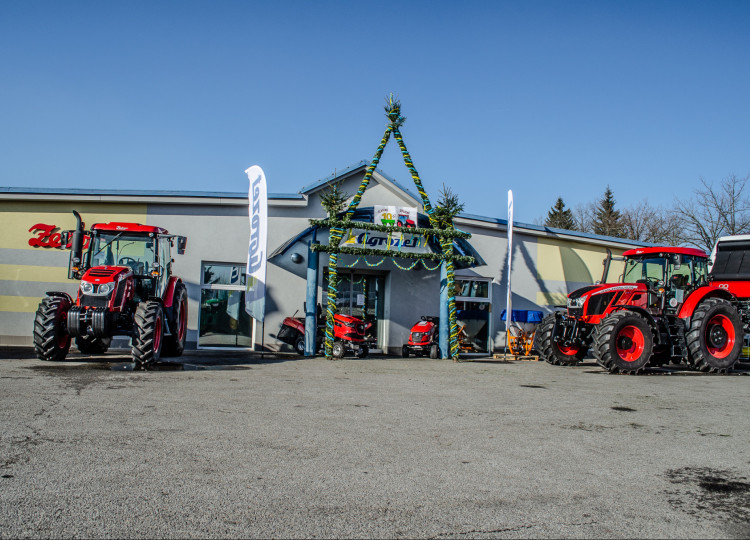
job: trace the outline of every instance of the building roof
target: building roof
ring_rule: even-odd
[[[120,201],[124,198],[129,202],[156,202],[155,199],[162,199],[162,203],[189,204],[195,203],[220,205],[225,204],[235,205],[247,203],[247,192],[190,191],[172,190],[131,190],[64,188],[42,188],[0,187],[0,199],[8,199],[21,198],[25,195],[53,198],[69,196],[91,201]],[[337,170],[333,174],[315,181],[301,188],[298,193],[268,193],[269,201],[282,205],[305,206],[309,195],[324,188],[332,183],[341,181],[366,169],[370,164],[370,160],[361,160],[351,165]],[[653,246],[650,244],[631,240],[519,222],[513,222],[514,230],[534,235],[594,242],[622,246]],[[482,227],[507,229],[507,220],[503,219],[467,213],[462,213],[457,216],[457,224]],[[377,180],[388,182],[414,200],[420,202],[422,198],[413,193],[410,189],[376,167]]]

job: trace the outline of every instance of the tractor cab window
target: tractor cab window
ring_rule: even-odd
[[[705,284],[707,281],[707,263],[706,259],[683,255],[674,255],[670,261],[667,270],[667,278],[666,282],[669,287],[679,289],[687,289]]]
[[[633,283],[640,282],[655,283],[664,279],[665,273],[666,259],[662,258],[631,258],[626,260],[622,280],[623,283]]]
[[[152,268],[155,260],[155,243],[153,238],[143,235],[109,232],[102,232],[94,237],[90,251],[89,267],[109,265],[129,266],[135,275],[147,275]]]

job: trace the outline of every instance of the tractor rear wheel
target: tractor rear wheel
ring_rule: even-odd
[[[717,298],[709,298],[700,303],[692,315],[690,328],[686,336],[690,363],[697,369],[704,372],[725,373],[733,368],[740,356],[743,344],[743,327],[741,319],[736,309],[728,301]]]
[[[76,346],[82,354],[102,354],[106,353],[111,343],[111,337],[102,338],[86,335],[88,336],[79,336],[75,338],[75,342]]]
[[[61,296],[48,296],[42,300],[35,315],[33,336],[35,352],[39,359],[49,361],[61,361],[65,359],[69,351],[71,343],[71,338],[66,329],[68,311],[71,305],[70,301],[66,298]]]
[[[549,363],[555,365],[576,365],[585,357],[588,351],[588,347],[572,346],[568,347],[561,345],[553,340],[553,336],[556,320],[555,314],[550,314],[542,320],[536,333],[537,339],[537,349],[544,360]]]
[[[356,355],[357,358],[364,358],[369,354],[369,350],[368,346],[363,344],[362,346],[361,344],[357,350]]]
[[[164,318],[161,303],[157,301],[140,302],[136,311],[134,325],[134,334],[132,341],[131,353],[137,368],[146,368],[156,363],[161,356]]]
[[[653,346],[653,334],[647,321],[640,315],[630,311],[622,310],[613,313],[603,319],[596,329],[594,340],[595,354],[600,365],[612,373],[638,374],[647,365],[652,354]]]
[[[184,284],[178,283],[174,291],[172,310],[172,317],[168,322],[171,335],[164,337],[164,341],[162,355],[172,357],[181,356],[185,347],[187,328],[187,317],[188,313],[187,294]]]

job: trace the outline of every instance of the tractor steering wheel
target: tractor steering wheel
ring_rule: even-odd
[[[658,288],[659,283],[660,279],[653,277],[648,277],[638,280],[639,283],[643,283],[646,284],[648,288]]]
[[[118,262],[119,265],[124,265],[128,266],[135,271],[138,265],[138,261],[131,257],[121,257]]]

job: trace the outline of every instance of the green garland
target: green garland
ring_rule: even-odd
[[[424,236],[435,236],[439,238],[459,238],[466,239],[471,238],[471,234],[455,229],[447,229],[427,228],[411,227],[407,228],[389,225],[382,225],[374,223],[349,220],[311,219],[309,221],[312,226],[324,228],[333,227],[344,229],[358,229],[388,233],[397,233]]]
[[[453,238],[471,238],[470,234],[455,230],[451,222],[445,223],[436,215],[422,184],[399,129],[406,119],[401,115],[400,104],[392,95],[387,99],[385,109],[389,123],[373,158],[342,220],[334,219],[332,208],[328,208],[328,219],[310,221],[315,226],[329,228],[329,245],[315,244],[310,247],[314,251],[329,252],[327,316],[326,323],[325,356],[331,359],[334,334],[334,317],[337,311],[336,300],[338,254],[345,254],[364,256],[368,255],[422,260],[437,260],[445,264],[448,278],[448,294],[450,329],[450,355],[456,362],[459,358],[459,344],[455,302],[454,281],[454,261],[472,265],[476,260],[469,256],[454,256]],[[430,221],[431,228],[411,228],[407,231],[402,228],[361,222],[355,222],[351,220],[372,177],[390,137],[392,132],[401,152],[405,164],[409,170],[422,200],[423,208]],[[436,237],[441,245],[443,253],[406,253],[398,251],[340,247],[344,232],[351,228],[356,228],[391,233],[397,233]]]
[[[443,248],[443,253],[419,253],[401,252],[393,250],[388,250],[361,248],[356,248],[343,246],[334,247],[330,245],[318,244],[314,244],[310,247],[312,251],[334,253],[359,256],[367,255],[409,259],[416,259],[438,261],[448,260],[468,265],[476,263],[475,258],[470,256],[454,255],[451,247],[450,253],[446,254],[445,248]]]

